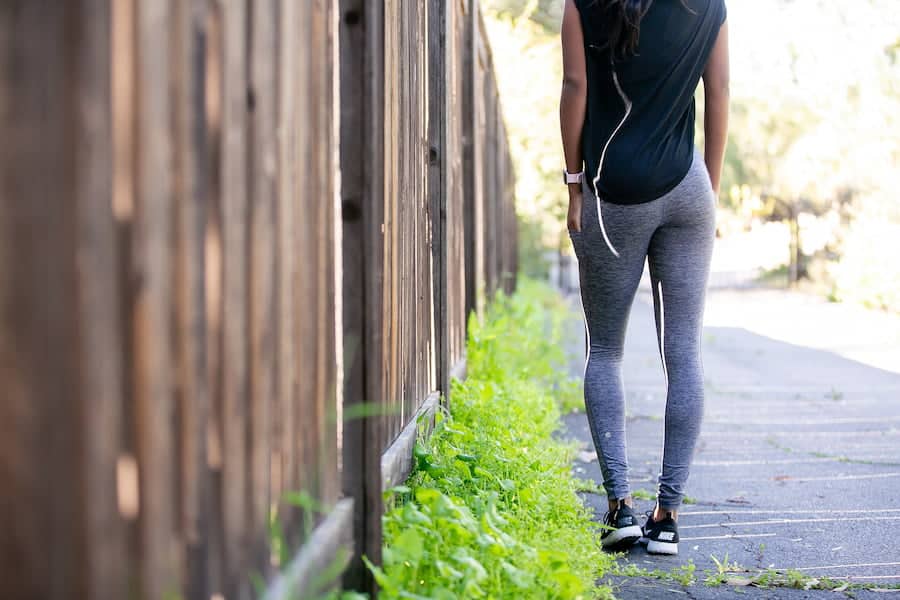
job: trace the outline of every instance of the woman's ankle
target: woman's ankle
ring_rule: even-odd
[[[631,508],[634,508],[633,499],[632,495],[628,495],[621,499],[609,498],[608,496],[608,505],[610,510],[613,510],[618,507],[620,500],[624,501],[625,504]]]
[[[657,503],[654,507],[654,511],[652,514],[654,520],[657,521],[664,519],[667,515],[667,513],[670,514],[673,519],[677,521],[677,509],[663,508]]]

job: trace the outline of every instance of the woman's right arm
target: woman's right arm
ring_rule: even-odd
[[[561,30],[563,69],[563,78],[560,102],[560,119],[562,143],[567,172],[574,173],[583,170],[583,160],[581,148],[583,128],[586,114],[587,90],[586,65],[582,27],[578,10],[573,0],[566,0],[565,4]],[[582,197],[580,184],[569,184],[569,205],[567,219],[568,228],[577,231],[581,230],[580,218]]]
[[[705,133],[705,161],[716,197],[718,197],[727,136],[729,104],[729,70],[728,25],[727,19],[721,27],[703,75],[705,103],[704,129]]]

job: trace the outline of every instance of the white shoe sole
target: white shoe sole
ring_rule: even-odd
[[[625,541],[630,538],[632,543],[642,536],[642,531],[639,525],[630,526],[618,529],[610,533],[607,537],[602,539],[601,543],[603,547],[614,546]]]
[[[678,552],[678,544],[671,542],[664,542],[652,540],[648,540],[647,545],[647,552],[653,554],[659,554],[676,555]]]

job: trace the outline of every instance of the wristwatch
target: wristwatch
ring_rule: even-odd
[[[584,171],[576,173],[570,173],[565,169],[563,169],[563,178],[565,184],[578,184],[582,183]]]

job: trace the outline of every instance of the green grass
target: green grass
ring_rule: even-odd
[[[872,590],[886,592],[900,590],[900,584],[862,583],[808,575],[796,569],[775,569],[771,567],[757,570],[749,569],[729,560],[727,555],[721,560],[710,554],[716,566],[716,570],[704,569],[703,583],[707,586],[717,586],[726,585],[738,587],[750,586],[767,589],[783,587],[807,590],[825,590],[851,593],[858,590]],[[675,582],[687,587],[696,584],[696,567],[691,558],[686,564],[667,570],[656,568],[651,570],[632,563],[614,566],[610,574],[634,577],[642,577]]]
[[[515,295],[497,294],[482,321],[470,316],[467,346],[467,380],[453,380],[450,398],[451,412],[438,411],[433,435],[416,444],[414,470],[405,485],[395,487],[386,494],[388,509],[383,519],[385,541],[382,566],[367,561],[381,588],[381,598],[613,598],[612,590],[595,582],[614,566],[615,556],[601,550],[598,525],[575,491],[585,486],[571,475],[571,463],[578,449],[576,443],[555,438],[566,396],[572,393],[562,338],[569,311],[561,297],[545,284],[521,277]]]
[[[716,571],[704,570],[707,575],[703,582],[708,586],[719,586],[724,584],[734,586],[751,586],[765,588],[783,587],[807,590],[845,591],[849,593],[856,590],[896,591],[900,588],[899,584],[861,583],[821,576],[812,576],[795,569],[776,569],[771,567],[764,569],[755,570],[744,567],[735,562],[729,562],[727,553],[722,561],[710,555],[717,567]]]
[[[634,499],[649,500],[656,500],[656,494],[646,490],[642,489],[633,489],[632,492],[632,496]]]
[[[611,570],[611,574],[632,577],[646,577],[677,582],[685,586],[693,585],[696,581],[695,575],[696,567],[692,559],[688,559],[687,564],[681,565],[670,570],[666,570],[658,568],[650,570],[631,563],[624,565],[617,565]]]
[[[583,383],[580,377],[570,377],[559,382],[555,394],[561,410],[563,413],[576,412],[584,412],[585,407],[583,387]]]

